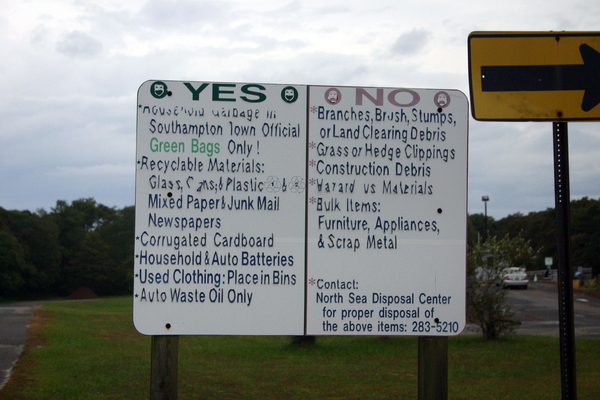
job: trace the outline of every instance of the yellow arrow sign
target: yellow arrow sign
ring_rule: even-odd
[[[469,35],[468,43],[469,57],[469,72],[472,115],[478,120],[519,121],[591,121],[600,120],[600,32],[474,32]]]

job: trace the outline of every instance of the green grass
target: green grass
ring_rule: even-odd
[[[318,337],[316,347],[294,347],[289,337],[205,336],[181,336],[179,343],[179,399],[417,399],[417,338],[400,337],[384,339],[373,337]],[[136,333],[131,321],[131,298],[112,298],[93,301],[53,303],[36,312],[26,350],[14,370],[12,379],[0,393],[1,399],[149,399],[150,338]],[[485,342],[478,336],[462,336],[449,339],[449,399],[561,399],[559,339],[546,337],[514,336],[497,341]],[[600,399],[600,339],[579,339],[576,344],[577,358],[578,399]]]

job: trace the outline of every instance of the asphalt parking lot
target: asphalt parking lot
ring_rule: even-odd
[[[517,329],[517,334],[532,335],[539,335],[559,337],[558,294],[558,288],[556,284],[541,282],[531,282],[527,290],[517,289],[508,289],[507,298],[512,310],[521,324]],[[600,298],[588,295],[574,289],[573,294],[574,324],[575,338],[600,338]]]

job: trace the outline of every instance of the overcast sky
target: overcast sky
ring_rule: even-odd
[[[1,0],[0,5],[0,82],[4,90],[0,98],[0,206],[6,209],[49,210],[57,201],[91,197],[105,205],[119,208],[134,204],[135,186],[136,97],[138,87],[146,80],[179,80],[455,89],[468,93],[467,37],[472,31],[592,31],[600,28],[600,13],[594,2],[557,0],[529,1],[431,1],[407,2],[395,0],[236,1],[152,0]],[[482,195],[489,195],[488,214],[497,219],[519,212],[526,213],[554,207],[552,136],[551,122],[526,123],[477,122],[471,119],[469,149],[469,213],[483,213]],[[571,197],[600,198],[600,123],[569,123]]]

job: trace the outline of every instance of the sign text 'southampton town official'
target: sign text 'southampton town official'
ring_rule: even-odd
[[[138,90],[136,193],[136,231],[134,285],[134,323],[139,332],[151,335],[211,334],[256,335],[414,335],[447,336],[458,334],[465,326],[468,103],[462,92],[450,90],[169,81],[147,81]]]

